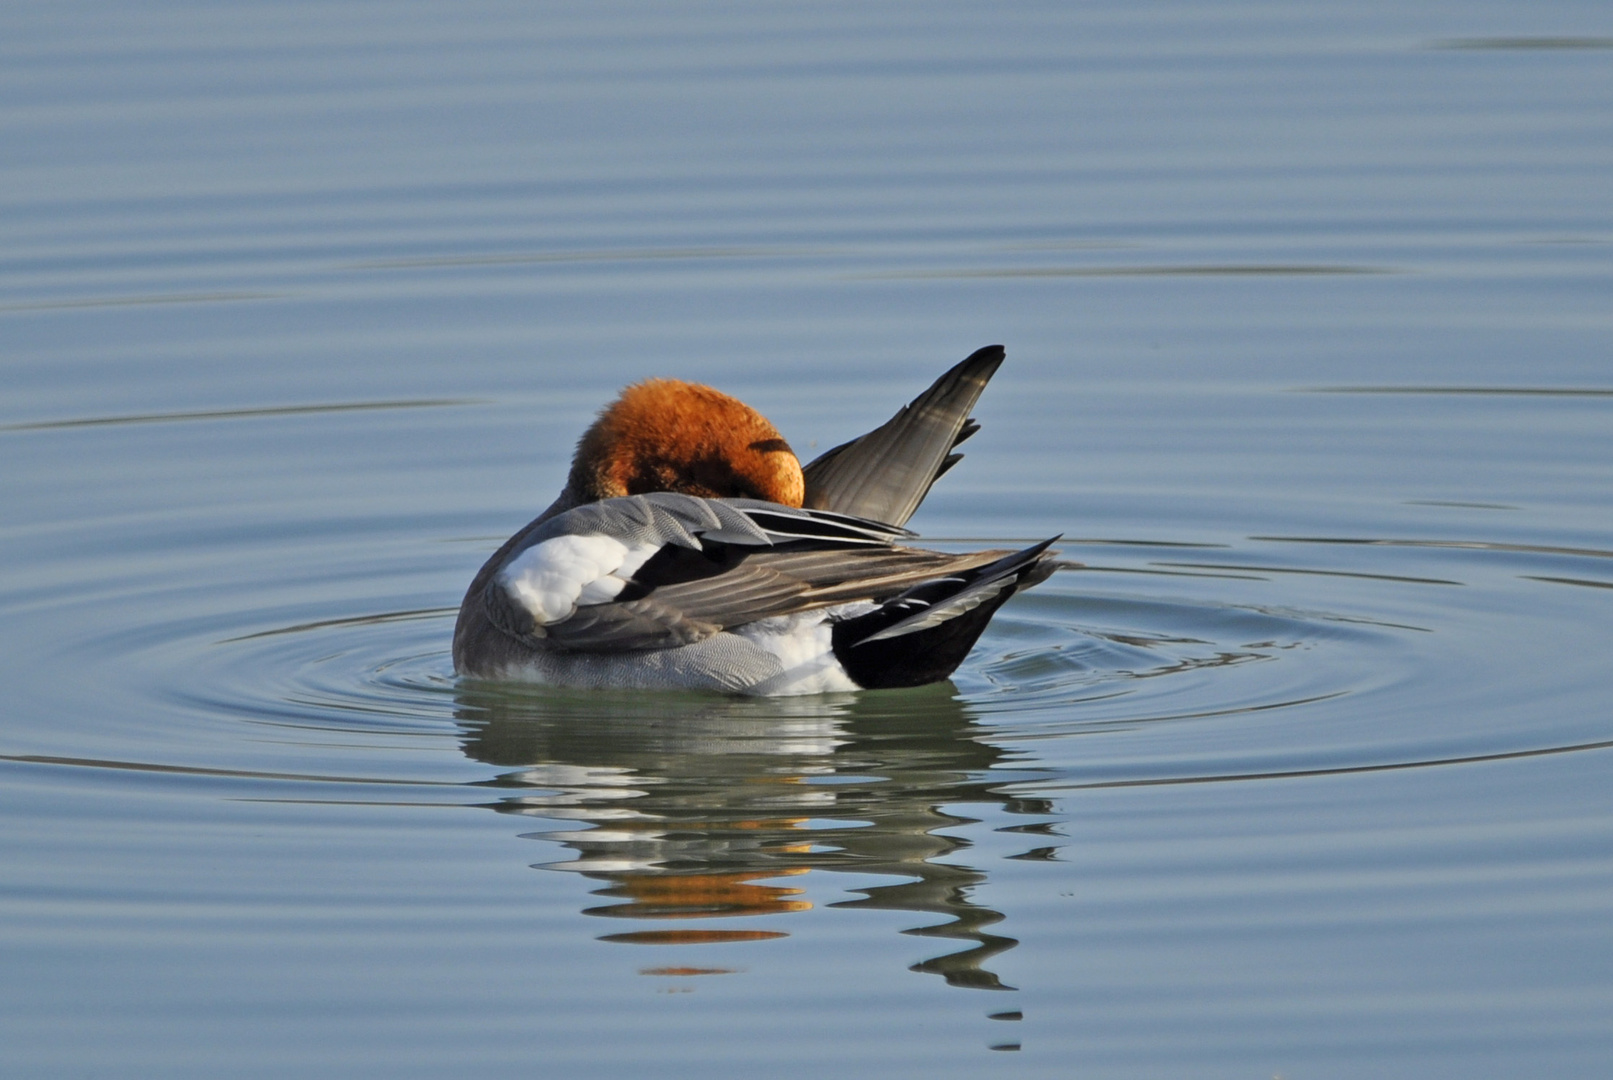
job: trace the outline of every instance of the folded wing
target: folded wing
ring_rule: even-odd
[[[597,502],[560,515],[533,532],[488,581],[482,598],[490,620],[502,631],[533,646],[581,651],[611,651],[666,648],[698,642],[726,628],[818,608],[895,596],[936,578],[963,573],[1003,557],[1000,551],[957,555],[893,546],[904,530],[838,514],[788,508],[747,500],[706,500],[682,495],[658,493]]]

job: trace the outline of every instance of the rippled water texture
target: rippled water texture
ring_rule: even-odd
[[[1613,1057],[1613,184],[1613,19],[1606,4],[985,5],[197,5],[12,4],[0,16],[0,816],[0,1071],[9,1076],[600,1076],[1493,1077],[1599,1075]],[[460,684],[447,656],[455,605],[475,567],[556,493],[576,434],[620,385],[655,374],[709,381],[760,407],[806,457],[874,425],[972,349],[1000,340],[1010,356],[976,412],[983,429],[911,524],[943,548],[1063,537],[1067,570],[1006,606],[951,685],[777,702]]]

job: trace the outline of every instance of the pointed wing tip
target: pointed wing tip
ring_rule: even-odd
[[[1063,537],[1061,533],[1027,549],[1025,553],[1027,557],[1025,562],[1017,572],[1020,579],[1015,587],[1019,590],[1028,589],[1048,579],[1052,574],[1065,565],[1057,556],[1061,553],[1051,547]]]
[[[1006,351],[1003,345],[989,345],[976,350],[946,374],[963,378],[978,379],[982,384],[990,379],[1006,358]]]
[[[904,525],[941,474],[957,463],[952,449],[980,429],[968,414],[1007,355],[1003,345],[989,345],[978,349],[948,370],[881,427],[829,451],[804,466],[808,505]]]
[[[1009,555],[998,561],[999,566],[1015,568],[1011,572],[1015,572],[1043,560],[1045,556],[1059,554],[1049,549],[1063,537],[1062,533]]]

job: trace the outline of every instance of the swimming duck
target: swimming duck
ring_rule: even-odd
[[[1021,550],[951,554],[903,546],[914,535],[903,527],[938,478],[962,458],[954,449],[979,429],[968,414],[1006,355],[1001,345],[977,350],[876,430],[830,450],[804,467],[774,426],[752,408],[707,386],[657,378],[628,387],[581,437],[563,492],[549,508],[508,540],[476,574],[461,605],[453,641],[454,666],[461,675],[586,688],[686,688],[755,695],[784,695],[914,686],[946,679],[966,656],[997,609],[1017,591],[1041,582],[1055,569],[1052,539]]]

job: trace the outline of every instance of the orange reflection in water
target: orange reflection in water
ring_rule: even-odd
[[[811,901],[789,898],[801,896],[803,889],[752,883],[756,880],[807,873],[807,868],[793,867],[764,873],[742,872],[621,876],[611,887],[598,891],[597,895],[626,898],[626,903],[586,909],[585,914],[615,917],[664,919],[751,916],[811,910]]]
[[[903,932],[951,949],[909,966],[912,971],[939,974],[953,987],[1010,990],[984,964],[1018,942],[988,930],[1004,917],[974,899],[986,873],[959,857],[972,843],[957,830],[979,820],[960,811],[971,803],[1038,818],[1051,816],[1051,804],[1006,793],[1001,788],[1015,777],[952,689],[946,686],[841,699],[729,700],[709,696],[543,691],[467,685],[458,690],[464,749],[469,758],[507,769],[486,786],[500,792],[490,809],[551,823],[530,836],[572,857],[538,864],[543,869],[580,874],[598,884],[586,914],[661,926],[598,936],[603,942],[645,945],[720,945],[787,938],[779,919],[759,920],[758,929],[738,929],[735,919],[821,911],[827,902],[808,900],[805,873],[856,874],[855,883],[819,879],[837,912],[905,911],[923,919]],[[1034,834],[1038,846],[1018,858],[1046,858],[1048,821],[996,831]],[[645,968],[653,976],[727,970],[695,961]]]
[[[767,940],[788,937],[786,933],[778,931],[698,930],[685,930],[632,932],[602,936],[598,940],[619,943],[656,945],[729,943]]]

